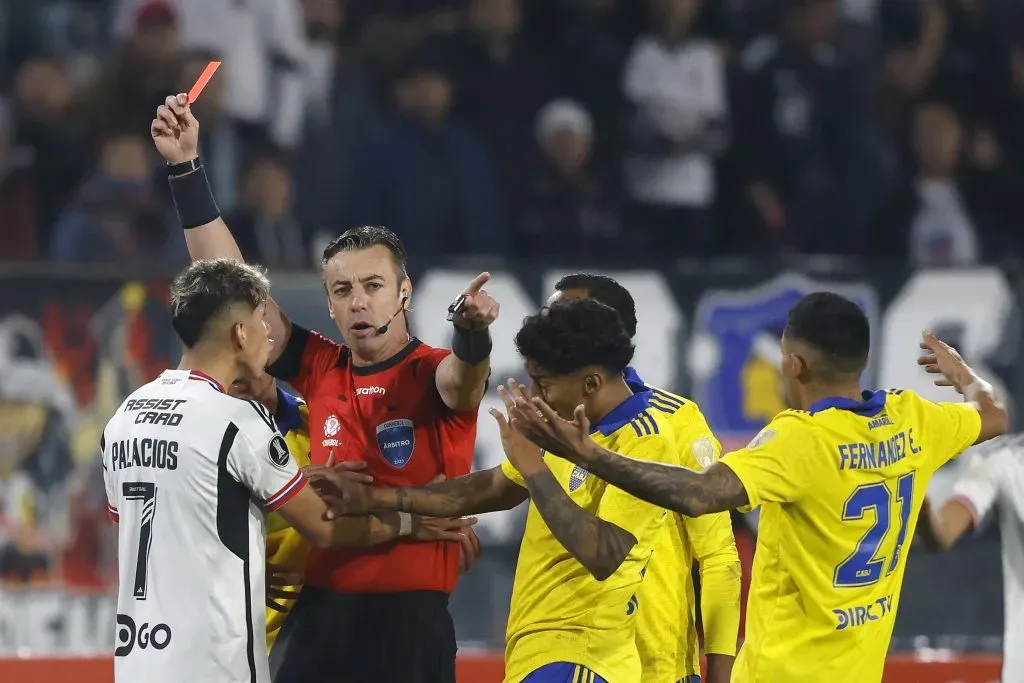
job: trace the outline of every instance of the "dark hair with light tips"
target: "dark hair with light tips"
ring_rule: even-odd
[[[268,299],[270,286],[264,268],[229,259],[195,260],[173,280],[170,290],[170,306],[172,326],[186,348],[193,348],[208,334],[211,321],[227,312],[234,306],[241,306],[251,313]]]

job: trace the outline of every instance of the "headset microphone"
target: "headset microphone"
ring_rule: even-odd
[[[389,328],[390,324],[399,314],[405,310],[405,307],[409,297],[407,294],[402,296],[400,307],[390,317],[386,323],[376,329],[376,335],[382,335],[386,334]]]

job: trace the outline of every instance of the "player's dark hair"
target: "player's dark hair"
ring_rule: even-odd
[[[589,366],[600,366],[612,373],[621,373],[633,358],[634,348],[617,312],[612,308],[592,299],[559,300],[536,314],[527,317],[515,338],[516,347],[523,358],[556,375],[568,374]]]
[[[614,279],[603,275],[587,273],[576,273],[563,277],[555,286],[556,291],[562,292],[575,289],[586,291],[589,298],[593,299],[614,309],[618,314],[630,338],[635,337],[637,329],[637,318],[635,301],[629,291]]]
[[[852,374],[861,372],[866,364],[870,346],[870,328],[867,316],[856,303],[838,294],[830,292],[817,292],[805,296],[789,311],[785,333],[786,337],[799,341],[811,346],[822,354],[822,360],[831,367],[824,369],[839,374]]]
[[[224,313],[233,306],[243,306],[251,312],[263,303],[269,297],[269,282],[262,267],[243,263],[231,259],[195,260],[173,280],[170,290],[170,305],[172,326],[186,348],[193,348],[205,335],[210,321]]]
[[[349,229],[326,246],[322,254],[321,267],[325,266],[336,255],[342,252],[359,251],[371,248],[375,246],[384,246],[389,250],[399,272],[400,280],[407,277],[407,255],[401,240],[395,232],[384,226],[365,225]]]

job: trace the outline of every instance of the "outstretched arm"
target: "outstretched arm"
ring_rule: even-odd
[[[489,359],[492,343],[488,328],[498,315],[500,305],[482,288],[490,278],[490,273],[483,272],[471,281],[458,300],[456,312],[452,312],[454,327],[451,354],[442,360],[435,374],[436,388],[446,406],[455,411],[475,411],[486,392],[490,369]]]
[[[168,173],[172,194],[185,235],[186,244],[192,260],[225,258],[240,261],[244,260],[237,243],[220,213],[198,156],[199,123],[192,113],[185,94],[167,97],[164,104],[157,109],[156,116],[151,125],[151,133],[155,146],[168,163]],[[270,336],[274,341],[268,364],[274,362],[285,348],[291,333],[291,323],[274,301],[270,299],[267,306],[265,319],[270,328]]]
[[[376,510],[393,510],[435,517],[458,517],[514,508],[527,499],[528,491],[510,480],[499,466],[449,480],[424,486],[387,489],[381,488],[367,489],[345,488],[339,507],[346,512],[353,506]],[[359,501],[361,490],[370,496],[366,501]]]
[[[718,461],[702,472],[675,465],[652,462],[624,457],[615,452],[599,447],[595,444],[589,453],[584,453],[580,464],[593,474],[637,497],[657,505],[691,517],[734,509],[749,504],[747,493],[739,477],[727,466]]]

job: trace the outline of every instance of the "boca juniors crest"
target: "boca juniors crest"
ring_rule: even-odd
[[[789,310],[805,295],[818,291],[832,291],[852,299],[866,312],[874,333],[877,328],[878,308],[874,289],[865,284],[815,281],[797,273],[785,273],[756,288],[734,291],[713,290],[705,294],[697,304],[689,364],[694,381],[693,396],[701,407],[713,431],[723,440],[741,440],[745,443],[779,412],[787,408],[780,369],[781,355],[780,341]],[[870,365],[864,379],[869,385],[873,374]],[[730,442],[726,448],[738,445]]]
[[[585,482],[589,475],[589,472],[579,466],[575,466],[570,476],[568,486],[568,491],[572,493],[579,489]]]
[[[410,460],[414,449],[415,441],[415,435],[413,421],[406,419],[395,419],[383,423],[377,426],[376,432],[378,447],[381,454],[390,465],[397,468],[403,468]]]

